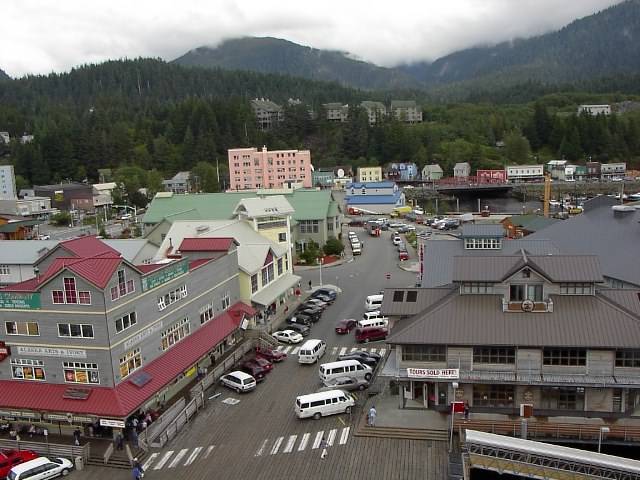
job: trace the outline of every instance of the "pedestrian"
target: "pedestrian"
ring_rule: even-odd
[[[123,450],[124,448],[124,438],[121,432],[118,432],[116,435],[116,449],[119,450]]]
[[[137,431],[138,427],[139,421],[137,417],[134,417],[132,421],[132,423],[133,429]]]
[[[133,445],[136,449],[139,448],[138,441],[138,432],[135,430],[133,430],[131,436],[131,440]]]
[[[138,468],[141,474],[141,476],[144,476],[144,469],[142,465],[140,463],[137,457],[136,456],[133,460],[133,462],[134,468]]]
[[[465,402],[464,411],[464,418],[465,420],[469,420],[470,408],[468,404],[468,403]]]
[[[372,405],[368,413],[368,425],[374,427],[375,427],[375,425],[377,413],[376,409],[374,405]]]
[[[325,459],[328,453],[328,444],[324,437],[323,437],[321,441],[319,446],[322,450],[321,457],[321,459]]]
[[[139,468],[134,466],[132,470],[133,479],[136,480],[140,480],[143,478],[143,474],[140,470]]]
[[[73,431],[74,443],[77,446],[81,445],[80,444],[81,432],[79,428],[77,426],[76,429]]]
[[[312,282],[310,279],[308,283],[309,287],[309,290],[313,289],[312,288]]]

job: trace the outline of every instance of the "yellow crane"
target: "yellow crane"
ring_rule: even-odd
[[[543,213],[544,217],[549,217],[550,198],[551,194],[551,176],[547,172],[544,179],[544,186],[543,209]]]

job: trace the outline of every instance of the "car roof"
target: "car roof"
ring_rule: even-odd
[[[332,390],[304,395],[298,396],[297,399],[302,402],[311,402],[317,400],[323,399],[330,395],[332,396],[345,395],[348,399],[349,395],[345,391],[338,389],[334,389],[336,390]]]
[[[52,463],[50,459],[46,457],[39,457],[28,461],[15,466],[10,470],[16,473],[21,473],[32,468],[50,463]]]
[[[238,370],[230,372],[226,375],[233,375],[240,378],[241,379],[247,379],[252,376],[242,371]]]

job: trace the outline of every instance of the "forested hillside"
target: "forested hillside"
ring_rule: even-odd
[[[138,187],[146,186],[153,192],[161,187],[160,181],[182,170],[196,170],[206,192],[220,188],[213,167],[219,161],[222,179],[226,179],[227,149],[242,146],[278,148],[311,148],[314,166],[382,164],[392,161],[414,161],[421,165],[438,161],[449,174],[455,161],[470,161],[473,167],[500,168],[506,163],[529,163],[536,154],[541,160],[561,157],[582,162],[588,156],[604,161],[621,159],[633,164],[640,156],[640,114],[634,113],[608,117],[575,116],[577,103],[605,103],[632,98],[617,94],[565,93],[558,92],[539,97],[537,102],[516,104],[445,104],[423,103],[425,123],[410,126],[391,119],[370,127],[366,112],[354,106],[372,95],[331,84],[273,75],[186,68],[156,60],[144,59],[81,67],[69,73],[0,82],[0,131],[9,131],[14,138],[28,132],[36,137],[32,143],[0,146],[1,161],[14,163],[18,176],[18,188],[68,179],[98,181],[98,169],[111,168],[133,196]],[[280,101],[295,96],[307,103],[285,108],[285,122],[268,133],[257,130],[249,99],[262,95]],[[331,99],[350,103],[349,121],[343,124],[328,123],[319,115],[312,119],[309,110]],[[505,148],[495,148],[497,140],[504,140]]]
[[[9,80],[10,78],[4,71],[0,69],[0,81],[5,80]]]

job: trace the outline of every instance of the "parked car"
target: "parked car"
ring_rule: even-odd
[[[399,261],[404,261],[409,260],[409,255],[407,251],[405,250],[401,251],[400,251],[398,255],[399,255]]]
[[[403,243],[401,237],[398,235],[394,235],[392,239],[393,244],[397,246],[398,245],[401,243]]]
[[[321,309],[317,307],[308,307],[296,312],[296,315],[301,314],[308,317],[314,323],[315,323],[320,320],[322,313],[322,309]]]
[[[19,464],[38,458],[39,455],[33,451],[29,450],[2,449],[0,452],[0,479],[6,478],[9,474],[11,468]]]
[[[291,329],[285,329],[287,330],[277,331],[272,334],[273,337],[282,342],[292,344],[296,344],[302,342],[303,339],[301,334],[298,333]]]
[[[351,332],[357,325],[357,320],[353,319],[343,319],[338,321],[335,327],[335,332],[338,334],[347,334]]]
[[[408,225],[403,225],[397,229],[397,232],[400,233],[406,233],[410,230]]]
[[[238,393],[251,391],[256,388],[257,383],[255,378],[249,374],[245,372],[237,370],[222,376],[220,379],[221,384],[229,388],[234,390]]]
[[[327,295],[321,294],[323,293],[318,294],[314,294],[316,293],[312,294],[312,298],[321,300],[322,301],[328,304],[332,304],[335,299]]]
[[[287,324],[297,324],[309,326],[312,322],[311,318],[299,312],[298,312],[293,315],[287,318],[286,321]]]
[[[253,362],[263,368],[267,373],[273,370],[273,365],[271,361],[262,357],[257,356],[249,360]]]
[[[37,458],[21,463],[11,468],[6,478],[12,480],[32,480],[49,479],[61,476],[67,476],[74,467],[73,463],[69,460],[61,457],[52,458],[42,457]]]
[[[327,288],[322,288],[315,290],[311,296],[314,297],[317,295],[322,295],[330,298],[332,300],[330,301],[335,301],[337,297],[337,292],[334,290]]]
[[[42,235],[38,235],[38,240],[50,240],[51,238],[49,234],[40,234]]]
[[[265,377],[268,372],[257,363],[251,360],[247,360],[240,365],[240,370],[248,374],[254,378],[256,382],[261,382]]]
[[[321,300],[317,298],[309,298],[303,303],[307,305],[322,307],[320,308],[324,309],[326,308],[330,305],[328,303]]]
[[[415,229],[417,228],[413,225],[409,225],[408,227],[407,225],[407,228],[409,232],[417,230]]]
[[[318,391],[328,391],[332,390],[337,389],[348,391],[359,390],[363,390],[369,387],[370,382],[364,379],[360,379],[353,377],[344,376],[327,380],[324,384],[325,386],[321,387]]]
[[[364,364],[371,366],[373,370],[377,365],[380,360],[380,356],[369,355],[368,352],[360,351],[355,351],[357,352],[352,352],[338,356],[338,360],[357,360]]]
[[[256,357],[264,358],[272,362],[280,362],[287,358],[287,354],[278,350],[267,347],[263,347],[257,346],[255,350]]]
[[[311,330],[309,325],[307,326],[299,324],[291,324],[287,326],[288,329],[300,334],[304,337],[309,335]]]
[[[374,327],[360,327],[356,329],[355,333],[356,341],[361,342],[367,343],[371,341],[383,340],[386,339],[389,330],[385,327],[380,327],[376,326]]]
[[[406,244],[403,242],[399,242],[401,243],[397,244],[397,250],[398,252],[402,251],[406,251]]]

